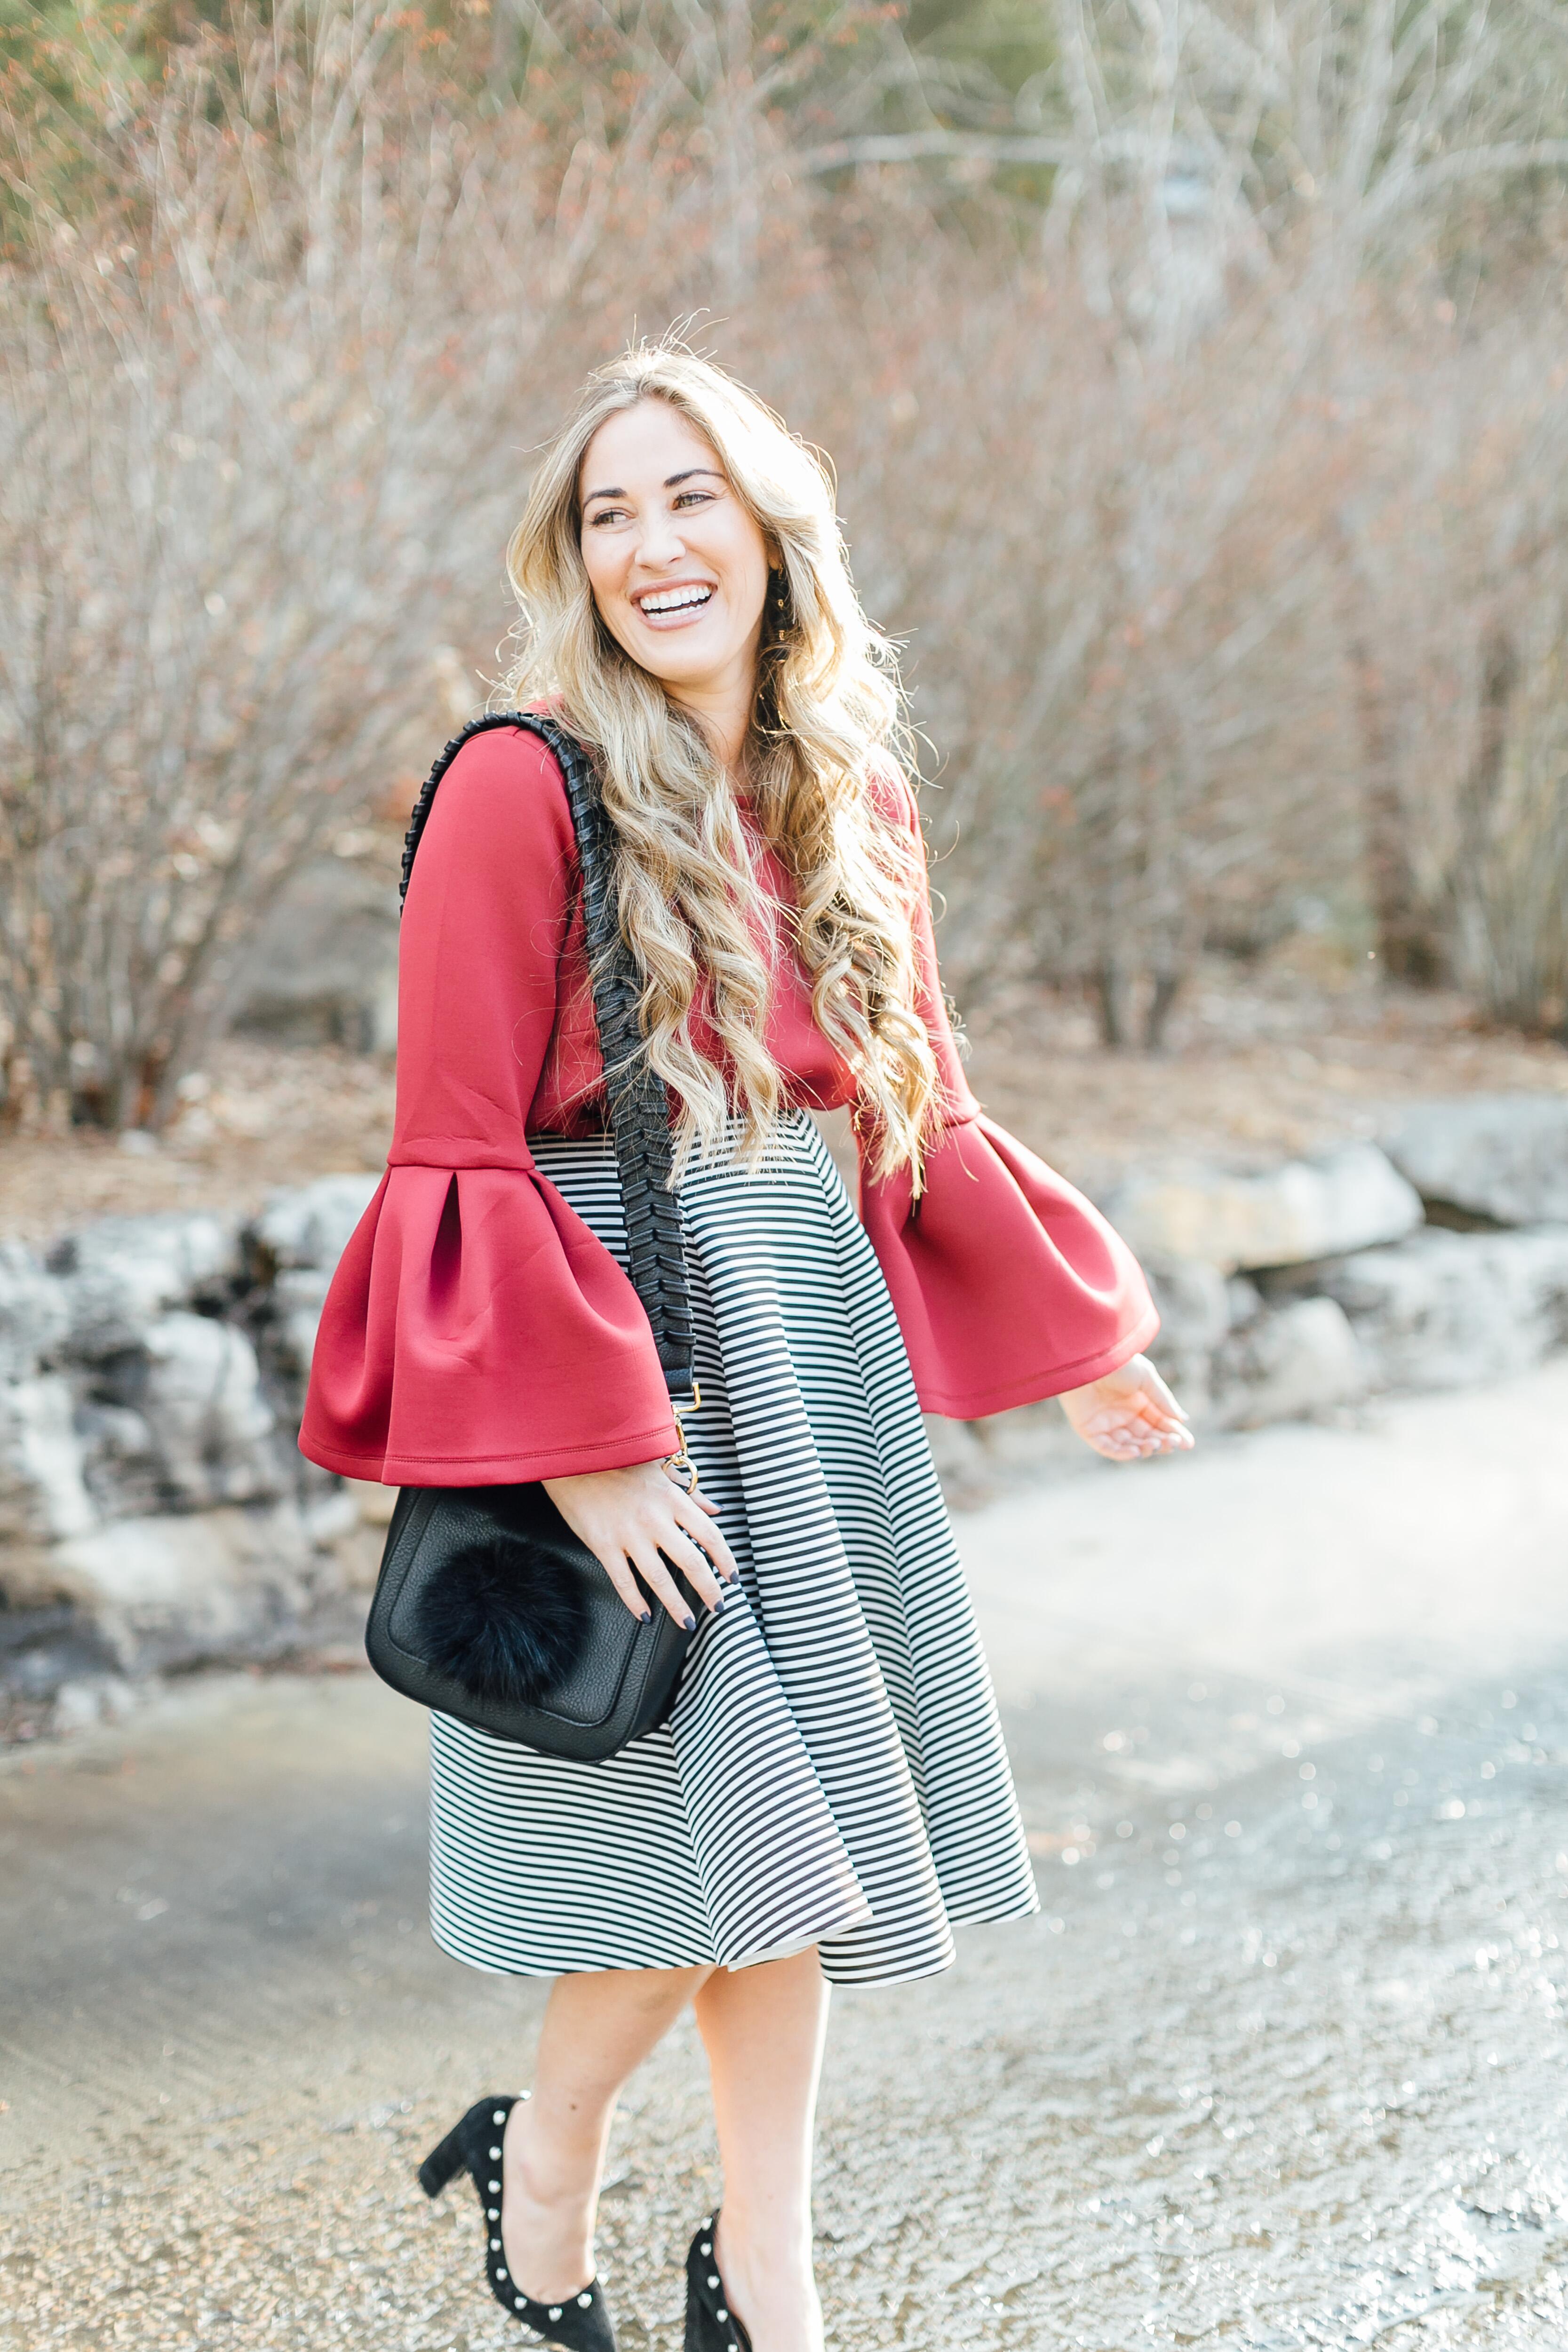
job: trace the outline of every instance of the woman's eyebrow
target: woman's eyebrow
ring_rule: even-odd
[[[673,488],[698,475],[706,475],[721,481],[724,478],[718,469],[698,467],[676,473],[665,479],[663,486],[666,489]],[[584,494],[583,502],[585,507],[600,498],[626,498],[628,494],[623,488],[610,487],[592,490]]]

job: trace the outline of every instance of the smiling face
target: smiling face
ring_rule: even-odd
[[[730,485],[714,448],[681,413],[662,398],[647,398],[606,418],[586,447],[580,472],[581,549],[595,604],[607,629],[634,661],[694,708],[728,705],[752,693],[770,563],[763,532]]]

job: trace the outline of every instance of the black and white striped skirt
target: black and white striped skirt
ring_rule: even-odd
[[[787,1119],[760,1173],[726,1161],[699,1165],[682,1187],[702,1408],[688,1423],[690,1449],[739,1565],[743,1597],[700,1625],[669,1721],[607,1760],[584,1764],[539,1755],[438,1715],[432,1718],[432,1925],[438,1944],[472,1967],[526,1975],[714,1963],[738,1968],[818,1945],[825,1975],[834,1982],[899,1982],[940,1971],[952,1960],[953,1922],[1026,1916],[1037,1903],[994,1703],[895,1315],[877,1261],[815,1124],[801,1111]],[[549,1139],[536,1144],[539,1169],[624,1263],[618,1183],[608,1141]]]

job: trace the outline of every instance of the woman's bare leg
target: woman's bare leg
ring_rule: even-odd
[[[709,2059],[725,2183],[717,2256],[731,2306],[746,2326],[755,2352],[823,2352],[822,2321],[813,2273],[811,2181],[815,2111],[827,2011],[827,1991],[815,1948],[786,1959],[737,1970],[713,1969],[694,1996],[695,2011]]]
[[[539,2045],[532,2097],[513,2108],[506,2130],[502,2235],[508,2270],[521,2291],[546,2304],[581,2290],[594,2273],[592,2243],[599,2182],[616,2095],[629,2075],[662,2038],[709,1971],[696,1968],[584,1973],[559,1978],[552,1989]]]

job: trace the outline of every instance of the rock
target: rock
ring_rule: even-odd
[[[1072,1432],[1054,1401],[1046,1401],[966,1423],[927,1415],[925,1425],[934,1464],[950,1506],[960,1509],[977,1508],[1018,1482],[1068,1475],[1095,1467],[1097,1458]]]
[[[1070,1428],[1057,1402],[1052,1399],[1018,1407],[964,1425],[973,1438],[987,1475],[992,1476],[1034,1471],[1041,1467],[1077,1467],[1095,1458]]]
[[[267,1367],[302,1407],[321,1315],[331,1276],[325,1269],[290,1269],[280,1274],[274,1287],[273,1303],[267,1323],[266,1344]]]
[[[389,1527],[398,1498],[398,1488],[380,1483],[344,1479],[342,1485],[343,1496],[353,1507],[357,1523],[384,1531]],[[955,1425],[943,1423],[944,1428]]]
[[[63,1345],[67,1353],[91,1361],[136,1346],[148,1326],[173,1307],[223,1300],[243,1274],[237,1231],[224,1220],[209,1213],[169,1213],[101,1220],[63,1238],[48,1254],[48,1270],[62,1279],[70,1323]]]
[[[0,1545],[18,1548],[24,1554],[61,1538],[77,1536],[96,1526],[98,1515],[84,1483],[81,1451],[74,1427],[71,1392],[63,1377],[47,1375],[29,1381],[0,1385]],[[9,1594],[14,1587],[7,1576],[5,1588]]]
[[[1331,1297],[1317,1297],[1292,1301],[1273,1309],[1266,1308],[1224,1342],[1215,1364],[1215,1420],[1225,1427],[1253,1427],[1317,1412],[1361,1398],[1369,1385],[1369,1365],[1355,1330],[1342,1306]]]
[[[330,1176],[303,1188],[275,1195],[244,1236],[250,1260],[268,1296],[252,1320],[261,1363],[280,1412],[297,1423],[301,1413],[321,1312],[334,1269],[349,1239],[382,1180],[378,1174],[367,1172]]]
[[[1109,1217],[1141,1258],[1201,1261],[1226,1273],[1298,1264],[1398,1240],[1422,1223],[1421,1199],[1376,1146],[1368,1142],[1351,1142],[1313,1160],[1293,1161],[1257,1174],[1240,1174],[1198,1164],[1130,1174],[1101,1204]]]
[[[57,1736],[68,1736],[107,1723],[118,1723],[133,1712],[137,1696],[121,1677],[110,1675],[96,1675],[66,1681],[55,1691],[48,1729]]]
[[[1231,1328],[1238,1302],[1233,1301],[1226,1277],[1216,1265],[1152,1257],[1143,1262],[1153,1298],[1161,1318],[1161,1328],[1149,1349],[1150,1356],[1191,1417],[1199,1421],[1206,1412],[1210,1398],[1212,1359]],[[1250,1299],[1257,1295],[1247,1286]]]
[[[294,1504],[283,1503],[260,1510],[229,1507],[203,1513],[157,1516],[108,1523],[58,1546],[48,1563],[57,1591],[87,1616],[118,1672],[138,1675],[207,1659],[262,1654],[286,1646],[299,1622],[323,1597],[341,1591],[344,1580],[331,1545],[333,1529],[318,1529]]]
[[[0,1242],[0,1381],[26,1381],[63,1340],[71,1320],[66,1287],[20,1242]]]
[[[1427,1230],[1394,1247],[1367,1252],[1314,1269],[1312,1284],[1346,1310],[1366,1355],[1372,1378],[1379,1387],[1423,1390],[1463,1385],[1519,1373],[1568,1340],[1568,1224],[1496,1234]]]
[[[331,1271],[326,1268],[288,1268],[279,1274],[253,1323],[261,1369],[280,1416],[297,1426],[301,1417],[317,1332]]]
[[[1426,1200],[1514,1226],[1568,1221],[1568,1096],[1476,1096],[1419,1106],[1405,1115],[1385,1141],[1391,1160]]]
[[[274,1417],[262,1395],[257,1354],[244,1331],[211,1318],[179,1312],[164,1316],[143,1331],[140,1348],[115,1357],[101,1371],[108,1402],[131,1416],[112,1426],[127,1464],[136,1465],[135,1417],[145,1426],[162,1507],[193,1510],[273,1496],[280,1487],[280,1464],[272,1438]]]
[[[1262,1304],[1262,1294],[1257,1285],[1244,1276],[1231,1276],[1225,1284],[1230,1329],[1236,1329],[1251,1321]]]
[[[925,1417],[925,1428],[934,1466],[950,1503],[963,1507],[988,1495],[990,1488],[984,1452],[977,1434],[978,1425],[930,1415]]]
[[[1266,1297],[1256,1284],[1200,1263],[1153,1259],[1145,1265],[1163,1322],[1150,1352],[1197,1429],[1249,1427],[1326,1411],[1363,1397],[1369,1384],[1369,1365],[1343,1307],[1323,1297]],[[1021,1477],[1062,1477],[1095,1467],[1096,1456],[1073,1433],[1057,1405],[1047,1402],[965,1424],[927,1420],[932,1454],[949,1500],[955,1507],[976,1507]]]
[[[43,1706],[68,1680],[100,1677],[115,1662],[89,1620],[51,1589],[42,1566],[30,1578],[13,1549],[0,1550],[0,1592],[4,1592],[4,1606],[0,1606],[0,1708],[17,1704]]]
[[[100,1511],[108,1518],[157,1512],[168,1502],[152,1431],[143,1414],[127,1406],[91,1401],[78,1406],[75,1418],[77,1433],[82,1447],[85,1483]]]
[[[380,1173],[365,1172],[326,1176],[307,1186],[275,1195],[247,1230],[247,1242],[272,1270],[317,1269],[330,1275],[381,1181]]]
[[[347,1482],[336,1482],[331,1491],[300,1507],[300,1521],[311,1544],[320,1549],[332,1547],[355,1534],[361,1526],[361,1515],[353,1496],[345,1490]]]

